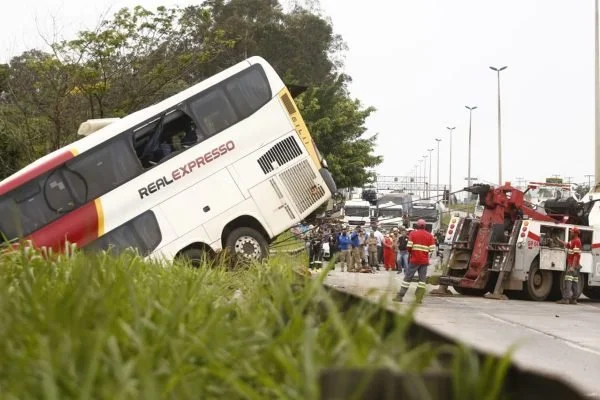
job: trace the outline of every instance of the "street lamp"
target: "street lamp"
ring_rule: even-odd
[[[452,134],[453,130],[457,127],[447,127],[447,128],[449,132],[450,139],[449,146],[450,155],[449,156],[449,178],[448,189],[449,193],[452,193]],[[450,204],[450,197],[448,200],[448,204]]]
[[[498,68],[491,66],[490,65],[490,69],[497,72],[497,93],[498,97],[497,101],[498,109],[498,179],[499,179],[498,183],[500,187],[503,184],[502,179],[502,158],[501,123],[501,107],[500,84],[500,72],[508,68],[505,66]]]
[[[422,174],[422,169],[424,160],[423,159],[419,159],[418,162],[419,162],[418,175],[418,179],[419,185],[417,188],[417,193],[421,191],[421,188],[419,187],[422,183],[421,184]]]
[[[437,147],[437,163],[436,182],[436,199],[440,201],[439,196],[439,152],[441,139],[437,138],[436,137]]]
[[[432,160],[431,152],[435,149],[429,149],[427,150],[429,153],[429,176],[427,189],[428,193],[427,194],[429,200],[431,197],[431,176],[432,170],[431,166]]]
[[[427,167],[427,155],[424,155],[423,158],[423,180],[424,184],[423,189],[423,198],[427,197],[426,196],[426,190],[427,184],[426,186]]]
[[[478,108],[476,107],[478,106],[465,106],[469,111],[469,124],[468,145],[468,187],[472,186],[471,185],[471,146],[472,118],[472,111]]]

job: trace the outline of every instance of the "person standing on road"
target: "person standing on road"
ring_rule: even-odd
[[[375,237],[376,238],[378,242],[377,247],[378,261],[378,265],[384,264],[383,263],[383,239],[384,239],[383,235],[376,226],[373,228]]]
[[[571,228],[571,234],[572,238],[569,242],[565,242],[560,239],[558,239],[565,247],[567,250],[567,267],[568,269],[565,275],[564,289],[563,298],[556,303],[562,304],[578,304],[577,302],[579,281],[578,279],[579,275],[581,250],[582,244],[579,236],[580,230],[576,227]]]
[[[345,266],[349,271],[349,265],[351,262],[351,247],[350,236],[348,235],[347,228],[343,226],[342,231],[338,237],[338,247],[340,251],[340,255],[341,271],[344,272]]]
[[[419,219],[416,224],[416,230],[410,233],[407,244],[407,250],[409,254],[409,264],[399,291],[393,301],[402,302],[404,297],[410,286],[412,280],[415,273],[418,273],[419,282],[416,292],[416,297],[417,303],[421,303],[425,293],[427,272],[427,268],[429,264],[430,254],[435,251],[435,241],[433,235],[426,230],[426,223],[423,219]]]
[[[392,238],[389,234],[385,234],[383,243],[384,249],[383,248],[384,256],[384,266],[386,271],[390,271],[394,269],[395,260],[394,259],[394,248],[393,250],[394,243]]]
[[[367,238],[366,232],[364,231],[362,227],[359,227],[359,241],[360,247],[359,245],[360,257],[360,264],[361,268],[367,265],[368,262],[366,244]]]
[[[399,264],[397,273],[399,274],[402,272],[406,273],[408,268],[408,252],[407,250],[408,238],[406,229],[402,228],[400,235],[398,239],[398,257],[399,259],[398,266]],[[413,230],[409,229],[409,232]]]
[[[360,242],[359,233],[360,227],[356,227],[354,231],[351,236],[351,261],[347,271],[351,272],[356,272],[360,271],[361,258],[360,247]]]
[[[369,264],[369,265],[374,272],[374,269],[380,270],[380,268],[377,261],[377,240],[374,234],[374,232],[371,232],[367,241],[369,258],[368,256]]]

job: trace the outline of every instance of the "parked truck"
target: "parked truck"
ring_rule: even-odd
[[[600,227],[591,227],[589,223],[591,213],[600,212],[597,200],[585,203],[569,198],[546,200],[543,212],[537,210],[524,200],[524,193],[508,184],[493,189],[488,185],[476,185],[465,190],[478,195],[480,205],[483,209],[480,217],[451,217],[444,240],[449,250],[443,274],[440,278],[440,287],[431,294],[447,294],[447,287],[451,286],[460,294],[485,296],[489,298],[524,298],[536,301],[555,300],[562,297],[564,277],[567,269],[566,264],[567,252],[559,240],[568,241],[572,227],[579,228],[582,247],[579,275],[579,286],[577,296],[584,294],[591,299],[600,299]]]

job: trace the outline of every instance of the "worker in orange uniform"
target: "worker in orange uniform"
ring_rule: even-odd
[[[409,235],[407,246],[407,250],[409,255],[409,264],[404,277],[400,290],[393,301],[402,302],[404,296],[408,290],[411,282],[415,273],[418,273],[419,281],[416,293],[417,302],[421,303],[425,292],[426,284],[427,270],[429,263],[430,256],[436,249],[434,236],[426,230],[426,222],[422,219],[418,219],[416,226],[416,230],[412,231]]]
[[[571,234],[572,238],[569,242],[565,242],[559,239],[560,242],[564,245],[567,250],[567,267],[568,269],[565,275],[565,280],[563,298],[556,303],[562,304],[577,304],[578,290],[579,281],[578,278],[579,275],[581,250],[582,244],[580,238],[580,230],[576,227],[571,228]]]

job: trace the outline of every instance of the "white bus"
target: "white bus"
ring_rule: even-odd
[[[272,67],[260,57],[252,57],[165,100],[120,119],[95,121],[80,128],[87,136],[38,160],[0,183],[0,233],[8,240],[26,239],[36,247],[48,247],[60,252],[68,242],[81,248],[119,250],[134,247],[144,255],[169,260],[182,256],[197,262],[206,254],[215,254],[226,248],[247,258],[260,259],[268,255],[268,243],[276,236],[299,222],[328,200],[336,190],[334,182],[287,88]]]

